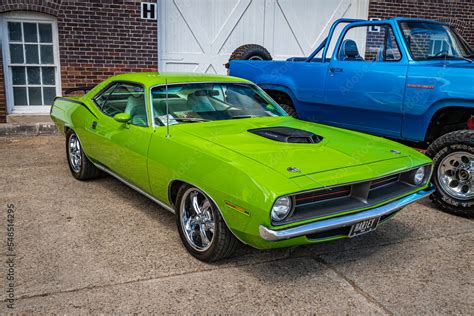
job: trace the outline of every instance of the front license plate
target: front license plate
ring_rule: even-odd
[[[376,217],[378,218],[374,218],[363,221],[352,225],[351,229],[348,236],[350,238],[367,233],[376,229],[380,219],[380,217]]]

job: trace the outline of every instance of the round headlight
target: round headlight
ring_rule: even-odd
[[[423,167],[421,167],[417,169],[414,175],[413,182],[416,185],[418,185],[422,183],[424,178],[425,178],[425,168]]]
[[[286,218],[290,212],[292,207],[292,205],[291,198],[287,197],[279,197],[275,202],[272,208],[271,213],[271,219],[274,221],[280,221]]]

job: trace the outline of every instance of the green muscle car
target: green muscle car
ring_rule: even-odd
[[[241,241],[259,249],[294,246],[356,236],[371,231],[388,220],[403,207],[434,192],[429,183],[431,172],[431,160],[421,153],[400,144],[377,137],[299,120],[287,115],[267,94],[249,81],[228,76],[184,74],[139,73],[114,76],[91,88],[82,97],[57,97],[50,114],[60,131],[65,134],[67,158],[72,175],[79,180],[93,179],[103,170],[175,214],[179,233],[186,250],[202,261],[213,261],[229,256]]]

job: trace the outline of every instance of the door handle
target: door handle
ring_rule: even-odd
[[[337,72],[341,72],[344,70],[341,68],[332,67],[328,70],[331,70],[329,71],[333,73]]]

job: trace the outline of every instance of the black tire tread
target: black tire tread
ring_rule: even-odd
[[[82,166],[80,172],[76,173],[72,168],[70,164],[68,147],[69,139],[72,134],[77,134],[73,130],[69,130],[66,134],[66,155],[68,162],[69,167],[72,174],[75,178],[82,181],[94,179],[98,177],[100,173],[100,170],[88,159],[83,150],[81,150],[82,160]],[[81,146],[82,149],[82,143]]]
[[[295,109],[292,105],[284,104],[279,104],[281,108],[282,108],[291,116],[295,118],[299,118],[298,117],[297,113]]]
[[[181,204],[181,200],[186,190],[193,187],[184,183],[179,190],[177,195],[175,212],[177,225],[180,236],[183,243],[188,252],[198,259],[208,263],[217,261],[231,256],[239,246],[240,242],[228,228],[217,207],[210,198],[212,206],[215,211],[214,215],[217,214],[216,225],[216,232],[218,233],[214,238],[215,243],[211,248],[204,252],[198,252],[188,245],[181,228],[179,209]]]
[[[234,50],[229,59],[230,60],[245,60],[249,59],[249,57],[255,54],[257,54],[265,60],[272,60],[272,57],[268,50],[262,46],[257,44],[247,44],[240,46]]]
[[[468,147],[474,146],[474,130],[459,130],[457,131],[451,132],[441,136],[432,143],[428,148],[426,152],[426,155],[434,160],[434,168],[432,180],[437,188],[439,185],[436,176],[436,168],[439,159],[436,159],[437,153],[447,147],[458,144],[470,146]],[[437,191],[430,196],[430,198],[435,205],[441,210],[448,213],[470,218],[474,218],[474,207],[470,206],[455,206],[448,203],[442,199],[443,194],[438,187]]]

